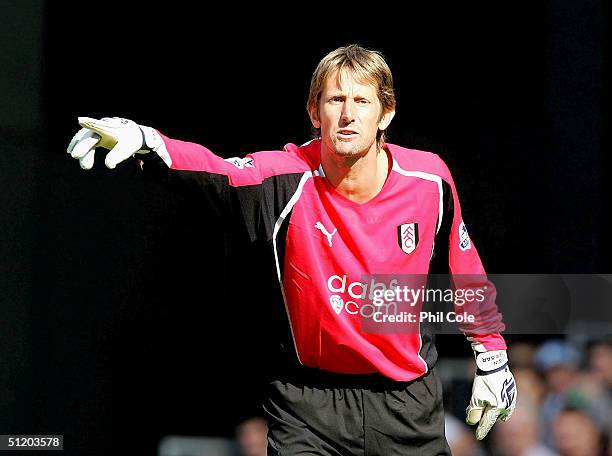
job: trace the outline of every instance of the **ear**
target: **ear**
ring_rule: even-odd
[[[389,111],[384,114],[379,122],[378,126],[379,130],[386,130],[394,116],[395,116],[395,111]]]
[[[321,127],[321,123],[319,119],[318,112],[318,108],[315,106],[308,108],[308,113],[312,124],[316,129],[320,129]]]

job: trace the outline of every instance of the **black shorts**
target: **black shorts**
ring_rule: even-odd
[[[314,369],[301,368],[280,377],[271,383],[263,406],[269,422],[268,443],[268,456],[319,455],[341,456],[356,455],[371,456],[416,455],[431,456],[451,454],[444,433],[444,419],[441,384],[435,369],[422,377],[411,382],[397,382],[379,375],[347,375],[328,373]]]

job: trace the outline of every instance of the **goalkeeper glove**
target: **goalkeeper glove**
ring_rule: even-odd
[[[110,169],[114,169],[117,164],[137,154],[157,153],[169,168],[172,162],[164,144],[163,140],[155,129],[145,126],[141,126],[130,120],[116,117],[97,119],[86,117],[79,117],[78,121],[83,128],[76,133],[69,145],[67,151],[72,157],[78,159],[82,169],[92,169],[94,162],[95,148],[100,147],[110,150],[105,159],[106,166]]]
[[[479,353],[475,352],[477,369],[473,385],[470,403],[466,411],[467,415],[466,422],[470,425],[478,424],[476,431],[476,438],[481,441],[499,419],[506,421],[510,418],[516,406],[517,390],[515,380],[507,364],[507,355],[505,350],[498,350]]]

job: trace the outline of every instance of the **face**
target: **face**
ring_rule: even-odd
[[[383,130],[387,128],[395,112],[386,113],[381,119],[382,107],[377,95],[377,89],[372,85],[360,83],[353,79],[352,74],[345,72],[340,79],[336,70],[327,80],[320,97],[318,112],[315,107],[309,114],[314,127],[321,129],[321,136],[324,147],[338,155],[350,157],[362,155],[377,147],[376,135],[379,129]]]
[[[237,434],[237,442],[242,454],[246,456],[259,456],[266,455],[267,445],[267,426],[263,420],[263,419],[254,418],[248,420],[240,425]]]
[[[517,407],[511,419],[506,422],[501,422],[495,425],[493,429],[497,447],[499,447],[504,455],[514,455],[521,454],[537,442],[539,438],[538,419],[537,412],[528,406],[523,408]]]
[[[573,411],[563,412],[563,413],[557,417],[553,423],[553,434],[556,447],[562,455],[590,455],[601,454],[598,450],[600,438],[599,432],[597,428],[591,420],[581,412]]]

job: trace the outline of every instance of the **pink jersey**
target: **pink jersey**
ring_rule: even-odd
[[[365,204],[353,202],[335,190],[326,179],[320,161],[320,140],[314,140],[300,147],[288,143],[284,151],[256,152],[243,158],[223,159],[202,146],[163,137],[172,162],[169,178],[189,181],[203,191],[216,193],[220,204],[235,205],[237,217],[245,225],[252,240],[260,239],[270,244],[280,285],[279,297],[286,310],[296,357],[302,365],[338,373],[378,373],[396,380],[407,381],[420,377],[434,365],[437,357],[432,334],[418,330],[406,333],[370,333],[362,331],[360,310],[368,285],[362,277],[369,274],[420,274],[437,273],[468,274],[484,277],[485,272],[478,254],[463,222],[458,198],[450,172],[442,160],[436,154],[403,148],[392,144],[386,144],[392,166],[381,192]],[[501,317],[494,306],[481,315],[478,324],[461,328],[479,351],[505,349],[505,342],[499,333],[503,328]],[[489,282],[488,293],[494,297],[495,288]]]

